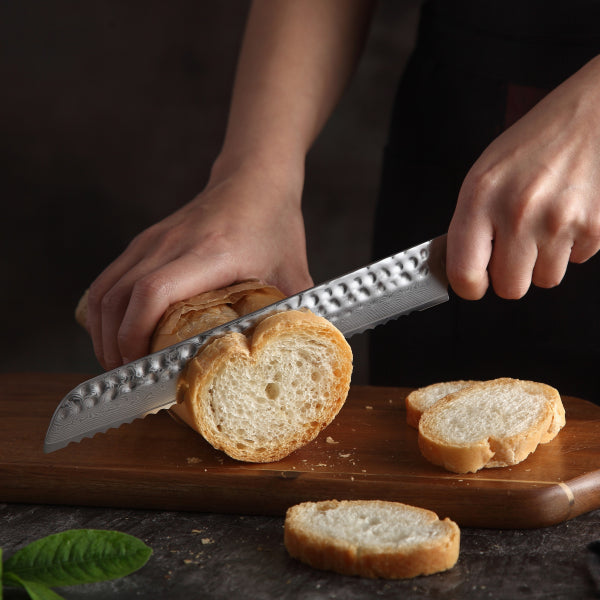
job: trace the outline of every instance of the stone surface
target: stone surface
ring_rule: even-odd
[[[241,598],[265,599],[356,600],[379,598],[478,599],[584,599],[597,597],[600,592],[600,556],[587,549],[590,543],[600,538],[600,510],[552,527],[530,530],[462,529],[460,560],[453,569],[444,573],[402,581],[368,580],[315,570],[289,557],[283,545],[283,518],[208,514],[0,504],[0,541],[6,557],[22,546],[39,537],[70,528],[116,529],[138,536],[153,548],[153,555],[145,567],[130,576],[111,582],[60,589],[67,600],[96,599],[127,600],[133,598],[167,598],[171,600],[194,598],[227,600]],[[26,596],[12,588],[5,596],[5,600],[17,600]]]

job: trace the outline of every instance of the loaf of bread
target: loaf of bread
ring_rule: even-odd
[[[208,342],[189,363],[180,378],[178,389],[178,404],[171,409],[174,414],[203,436],[209,443],[235,459],[250,462],[269,462],[279,460],[311,441],[334,419],[343,405],[348,393],[352,370],[352,352],[343,335],[327,320],[308,311],[286,311],[266,317],[251,332],[230,333]],[[199,295],[171,307],[156,327],[151,350],[157,350],[275,302],[284,296],[276,289],[254,281]]]
[[[171,305],[165,312],[155,329],[151,343],[151,351],[154,352],[194,336],[198,334],[260,309],[285,298],[284,294],[276,287],[267,285],[257,280],[247,280],[228,287],[199,294],[188,299]]]
[[[171,305],[164,313],[155,330],[151,343],[151,352],[156,351],[184,340],[215,327],[274,303],[286,297],[277,287],[267,285],[257,280],[247,280],[228,287],[203,293]],[[75,310],[75,319],[82,327],[87,327],[88,302],[89,290],[86,290],[80,299]]]
[[[501,378],[472,384],[444,397],[423,413],[419,421],[419,447],[425,459],[450,471],[460,473],[475,472],[485,467],[502,467],[516,464],[522,461],[537,448],[540,443],[546,443],[553,439],[565,424],[565,412],[560,395],[556,389],[545,384],[508,378]]]
[[[457,391],[475,383],[475,381],[465,380],[460,380],[456,381],[442,382],[432,384],[412,391],[405,400],[407,424],[417,429],[419,421],[424,411],[430,408],[441,399],[449,394]]]
[[[460,530],[456,523],[448,519],[440,520],[434,512],[397,502],[356,500],[352,501],[332,501],[306,502],[290,507],[286,514],[284,529],[284,543],[290,555],[316,568],[334,571],[342,574],[376,578],[400,579],[430,574],[450,569],[458,561],[460,542]]]

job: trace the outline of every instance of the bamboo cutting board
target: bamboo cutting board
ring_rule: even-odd
[[[541,447],[525,461],[511,468],[486,469],[475,474],[456,475],[428,463],[418,452],[416,431],[406,425],[404,399],[409,390],[400,388],[352,387],[347,403],[334,422],[313,442],[280,462],[265,464],[240,463],[213,449],[198,434],[171,419],[166,412],[144,418],[45,456],[42,444],[51,415],[62,397],[85,378],[80,374],[0,374],[0,501],[234,513],[282,515],[290,505],[307,500],[363,498],[395,500],[435,510],[441,517],[449,516],[463,526],[509,528],[536,527],[554,524],[600,507],[600,407],[577,398],[563,397],[568,423],[554,441]]]

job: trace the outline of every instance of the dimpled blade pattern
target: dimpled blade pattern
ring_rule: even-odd
[[[347,337],[359,333],[416,310],[422,310],[448,300],[447,283],[444,266],[445,248],[445,235],[400,253],[391,256],[303,293],[300,301],[300,305],[331,321]]]
[[[447,283],[444,269],[445,251],[445,235],[337,278],[209,331],[91,379],[74,388],[60,403],[53,416],[46,436],[44,451],[49,452],[60,449],[73,442],[170,407],[175,403],[178,376],[188,362],[209,339],[231,332],[243,332],[270,314],[292,309],[306,308],[332,322],[347,337],[366,330],[413,311],[425,309],[448,300]]]

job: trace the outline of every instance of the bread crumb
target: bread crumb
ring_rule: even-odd
[[[331,436],[328,436],[326,439],[326,443],[331,444],[338,444],[339,442],[334,440]]]
[[[201,460],[203,459],[196,457],[188,457],[186,460],[187,464],[197,464],[203,461]]]
[[[351,456],[351,453],[339,453],[339,456],[342,458],[347,458]]]
[[[204,545],[213,544],[214,542],[214,540],[210,538],[203,538],[202,537],[201,542]]]
[[[191,533],[202,533],[202,531],[198,529],[192,529]]]
[[[367,405],[365,407],[366,410],[373,410],[373,406]]]

